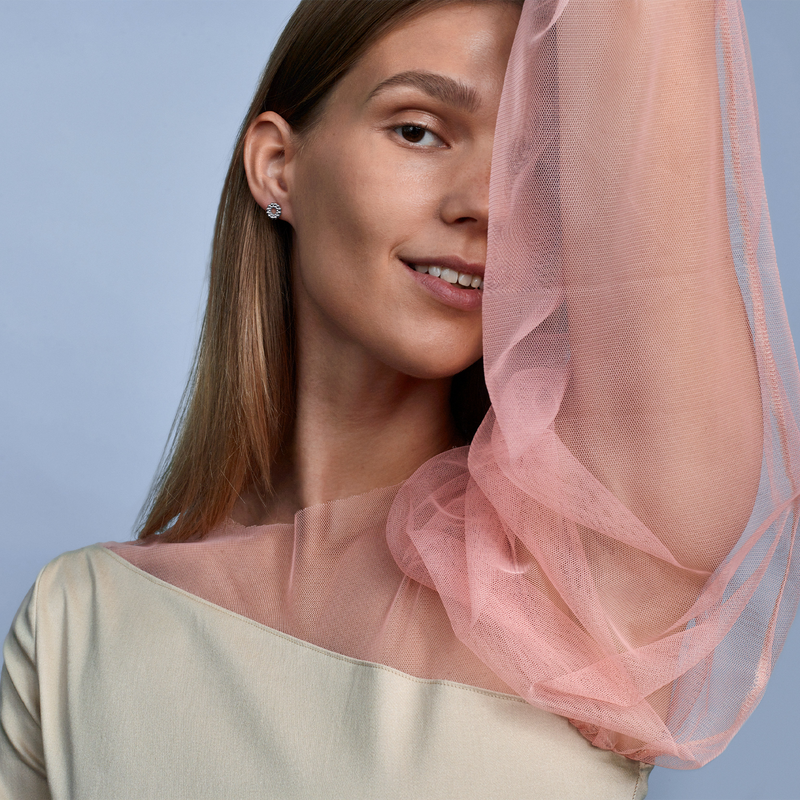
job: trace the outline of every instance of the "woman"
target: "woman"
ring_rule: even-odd
[[[265,768],[278,795],[409,793],[427,797],[481,795],[500,784],[513,797],[534,785],[553,796],[643,794],[647,770],[621,755],[679,765],[705,761],[742,720],[741,705],[757,701],[762,685],[743,685],[729,715],[697,712],[697,691],[712,709],[733,617],[771,640],[780,604],[753,616],[766,571],[781,573],[775,552],[791,541],[793,435],[778,367],[772,369],[756,261],[738,282],[728,224],[746,241],[748,208],[731,224],[730,183],[746,205],[751,176],[739,157],[748,120],[720,118],[715,31],[720,30],[727,98],[737,98],[737,17],[676,3],[667,15],[625,8],[594,18],[591,6],[529,5],[501,103],[500,90],[519,15],[514,3],[401,4],[386,28],[374,20],[359,60],[319,71],[330,81],[304,96],[287,53],[282,80],[269,96],[269,68],[245,126],[220,207],[209,307],[195,385],[179,440],[142,531],[143,545],[117,545],[62,559],[47,570],[14,630],[6,688],[44,686],[39,754],[18,701],[18,775],[41,786],[45,752],[52,794],[187,793],[264,793]],[[169,660],[190,676],[190,691],[210,692],[197,715],[170,699],[187,681],[171,673],[154,638],[175,648]],[[471,364],[480,354],[481,298],[491,412],[466,451],[483,411]],[[90,582],[104,598],[69,597],[56,627],[38,614],[41,593],[50,619],[62,596]],[[320,42],[306,32],[318,9],[296,26],[309,50],[340,39],[330,18]],[[532,753],[557,753],[556,768],[505,769]],[[279,689],[253,694],[251,665],[255,656]],[[758,495],[765,408],[766,420],[770,491]],[[70,647],[66,662],[32,651],[33,624],[45,650]],[[114,706],[131,727],[125,739],[108,738]],[[510,698],[466,688],[519,695],[562,716],[553,717]],[[152,613],[158,633],[135,625],[143,607]],[[493,147],[493,228],[489,229],[488,176]],[[110,702],[90,707],[72,682]],[[360,34],[342,3],[340,27]],[[225,753],[209,747],[208,717]],[[270,626],[251,640],[248,619]],[[268,738],[271,756],[246,750]],[[131,760],[122,742],[149,748]],[[590,748],[561,717],[568,717],[596,747]],[[175,740],[188,758],[175,772]],[[759,535],[738,541],[753,520]],[[488,759],[481,726],[496,747]],[[79,620],[86,635],[64,636]],[[297,670],[309,678],[298,697]]]

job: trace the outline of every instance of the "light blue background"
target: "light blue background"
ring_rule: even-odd
[[[205,273],[216,205],[237,129],[276,36],[295,5],[294,0],[204,2],[109,0],[105,2],[0,2],[0,437],[0,629],[5,630],[40,567],[60,552],[98,541],[126,539],[160,457],[185,380],[199,328]],[[800,331],[800,191],[800,47],[800,0],[745,0],[761,116],[763,160],[775,240],[789,315],[795,332]],[[727,800],[800,798],[794,768],[800,743],[800,626],[794,629],[763,702],[724,754],[704,769],[692,772],[655,771],[651,780],[651,800]]]

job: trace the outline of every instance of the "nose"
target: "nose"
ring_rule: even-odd
[[[488,227],[489,199],[489,185],[491,162],[492,140],[487,140],[465,152],[463,158],[454,160],[451,173],[441,202],[440,213],[442,220],[449,224],[467,225],[476,232],[485,234]]]

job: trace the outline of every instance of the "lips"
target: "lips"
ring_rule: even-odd
[[[466,261],[458,257],[451,256],[431,257],[403,257],[399,258],[418,284],[438,300],[446,305],[460,310],[471,311],[479,309],[482,303],[482,289],[485,264]]]
[[[453,285],[457,284],[465,288],[469,288],[475,290],[481,289],[483,281],[480,276],[468,273],[461,272],[448,268],[443,268],[437,265],[428,267],[417,265],[412,265],[417,272],[431,275]]]
[[[417,257],[411,256],[407,258],[404,256],[400,259],[407,265],[413,267],[418,266],[422,266],[430,268],[431,266],[450,269],[460,273],[464,273],[483,278],[485,274],[485,264],[478,262],[469,262],[456,256]]]
[[[454,256],[435,257],[402,259],[406,266],[421,274],[428,274],[451,285],[457,285],[464,288],[474,290],[479,290],[483,287],[484,264],[469,262]]]

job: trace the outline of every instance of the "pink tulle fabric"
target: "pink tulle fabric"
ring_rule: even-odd
[[[395,667],[419,677],[451,680],[519,695],[537,706],[566,717],[596,746],[677,769],[703,765],[721,751],[759,701],[798,604],[798,567],[794,548],[799,493],[798,368],[779,286],[760,165],[757,110],[743,18],[738,1],[526,0],[511,56],[498,119],[491,179],[489,246],[483,303],[485,371],[492,407],[471,444],[428,460],[404,485],[303,510],[292,524],[244,528],[230,522],[196,542],[109,545],[145,571],[219,605],[339,653]]]

